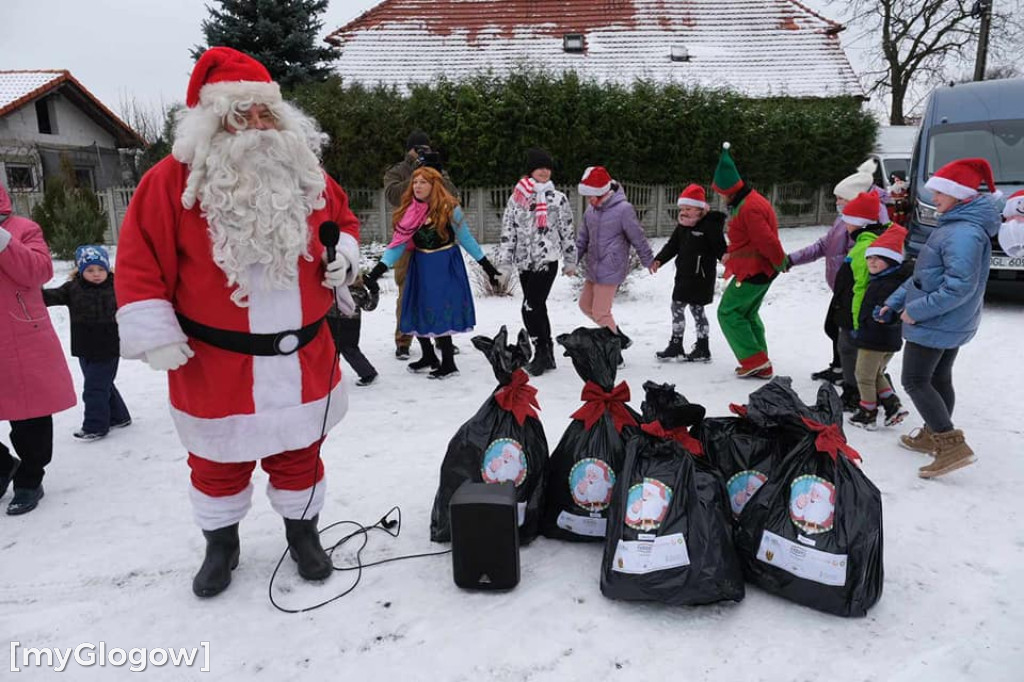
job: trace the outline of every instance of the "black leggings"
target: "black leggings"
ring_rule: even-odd
[[[546,301],[551,290],[557,271],[558,261],[552,261],[547,263],[542,269],[533,271],[529,270],[519,272],[520,282],[523,292],[522,316],[525,328],[530,336],[536,339],[547,340],[551,339],[551,328],[546,305]]]
[[[52,415],[24,420],[12,420],[10,437],[13,448],[21,460],[13,479],[14,489],[29,489],[38,487],[42,482],[45,467],[52,460],[53,442],[53,428]],[[15,460],[6,446],[0,443],[0,474],[9,475],[15,464]]]

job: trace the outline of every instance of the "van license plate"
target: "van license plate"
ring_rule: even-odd
[[[992,269],[1013,270],[1024,270],[1024,257],[1014,257],[994,255],[991,258],[991,262],[990,266]]]

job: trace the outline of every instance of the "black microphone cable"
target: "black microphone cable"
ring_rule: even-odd
[[[333,597],[308,607],[297,609],[289,609],[278,604],[274,597],[273,586],[281,566],[291,549],[289,542],[278,561],[268,583],[268,597],[272,605],[282,612],[296,614],[318,609],[346,596],[354,590],[361,580],[363,568],[370,567],[407,559],[442,555],[450,553],[451,549],[436,552],[405,555],[381,560],[367,564],[362,563],[361,554],[367,545],[369,532],[373,530],[382,531],[396,539],[401,532],[401,509],[395,505],[373,525],[367,526],[354,521],[339,521],[317,530],[321,536],[325,531],[340,525],[355,525],[356,529],[325,550],[331,559],[334,572],[357,570],[357,576],[353,584]],[[316,456],[313,460],[312,482],[309,496],[300,518],[305,519],[314,497],[317,484],[322,448],[326,435],[326,429],[333,390],[332,386],[335,372],[340,363],[339,351],[335,345],[321,430]],[[319,238],[326,250],[328,264],[336,258],[336,246],[340,237],[340,229],[334,221],[326,221],[319,226]],[[333,566],[333,552],[357,535],[362,536],[362,543],[356,551],[356,565],[343,567]],[[337,301],[337,287],[331,287],[335,306]],[[394,511],[397,518],[389,518]]]

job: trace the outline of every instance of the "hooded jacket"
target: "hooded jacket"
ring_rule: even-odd
[[[887,299],[886,305],[898,311],[905,311],[916,323],[903,325],[903,339],[931,348],[950,349],[964,345],[974,337],[979,327],[984,295],[990,267],[991,239],[998,234],[1000,219],[997,203],[991,196],[982,194],[967,202],[959,203],[949,211],[939,216],[938,224],[919,253],[912,277]]]
[[[724,235],[725,214],[718,211],[711,211],[704,216],[692,227],[677,225],[672,235],[654,259],[663,264],[676,257],[675,285],[672,296],[673,301],[690,304],[705,305],[713,301],[717,271],[716,265],[727,248]]]
[[[588,206],[584,214],[583,225],[577,237],[577,248],[578,258],[585,263],[586,279],[597,284],[621,284],[625,279],[628,271],[630,246],[635,249],[644,267],[649,267],[655,259],[633,207],[628,201],[621,186],[617,186],[611,197],[596,207]]]

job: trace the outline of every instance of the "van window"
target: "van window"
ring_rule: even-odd
[[[1024,120],[1009,120],[940,126],[933,127],[929,135],[926,163],[926,172],[928,177],[945,164],[957,159],[973,157],[981,157],[989,161],[996,182],[1004,184],[1024,184]]]

